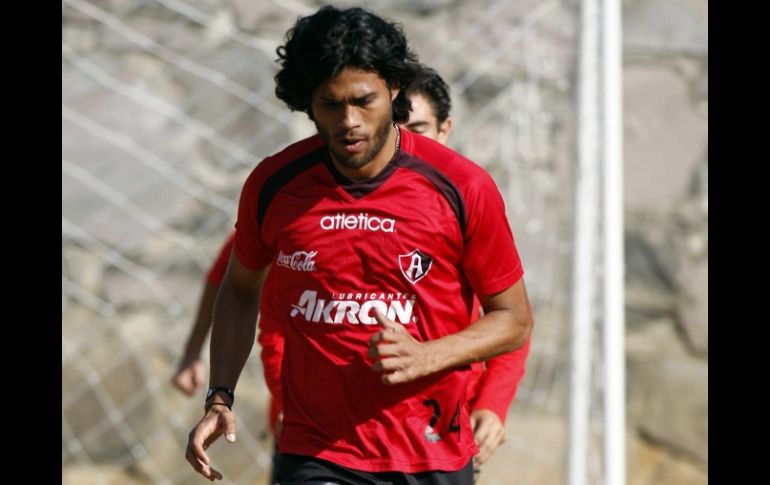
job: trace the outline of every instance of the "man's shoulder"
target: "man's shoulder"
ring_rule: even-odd
[[[271,155],[262,160],[256,167],[258,170],[261,166],[263,170],[274,171],[282,167],[305,157],[305,156],[314,152],[324,145],[323,139],[317,134],[291,144],[278,152]]]
[[[247,184],[252,186],[255,184],[260,185],[264,183],[269,179],[282,171],[291,170],[295,167],[297,172],[302,172],[302,166],[320,163],[321,159],[316,157],[307,158],[324,146],[323,139],[317,134],[291,144],[279,151],[264,158],[252,171],[248,178]]]

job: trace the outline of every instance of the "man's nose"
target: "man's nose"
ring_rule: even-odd
[[[352,105],[346,105],[343,107],[342,120],[342,127],[348,130],[358,127],[360,124],[360,115],[359,111],[357,107]]]

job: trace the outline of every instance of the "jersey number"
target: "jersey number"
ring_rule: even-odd
[[[432,408],[433,413],[425,430],[425,438],[429,441],[436,442],[441,440],[441,436],[436,432],[435,428],[441,415],[441,408],[437,400],[431,398],[424,401],[423,404]],[[448,426],[448,432],[459,432],[461,428],[459,423],[460,405],[458,402]]]

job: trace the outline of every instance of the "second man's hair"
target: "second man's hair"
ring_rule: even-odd
[[[423,95],[432,107],[437,120],[438,125],[441,125],[449,116],[452,107],[449,87],[440,75],[434,69],[419,63],[416,68],[416,74],[413,80],[407,89],[407,96],[411,96],[417,94]]]

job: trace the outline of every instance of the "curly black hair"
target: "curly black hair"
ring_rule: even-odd
[[[416,73],[414,78],[406,90],[406,94],[410,97],[415,94],[421,94],[428,100],[436,116],[438,125],[443,123],[448,117],[452,106],[449,91],[449,87],[440,75],[434,69],[419,63],[416,67]]]
[[[414,68],[417,58],[408,46],[405,35],[400,25],[383,19],[372,13],[358,7],[340,10],[332,6],[324,6],[312,15],[298,18],[296,24],[286,33],[285,44],[276,49],[281,68],[275,77],[277,97],[285,102],[291,110],[305,112],[312,119],[311,101],[313,92],[321,83],[337,75],[346,67],[354,67],[377,72],[390,88],[408,86],[414,76]],[[393,102],[393,121],[406,122],[412,105],[402,88]]]

